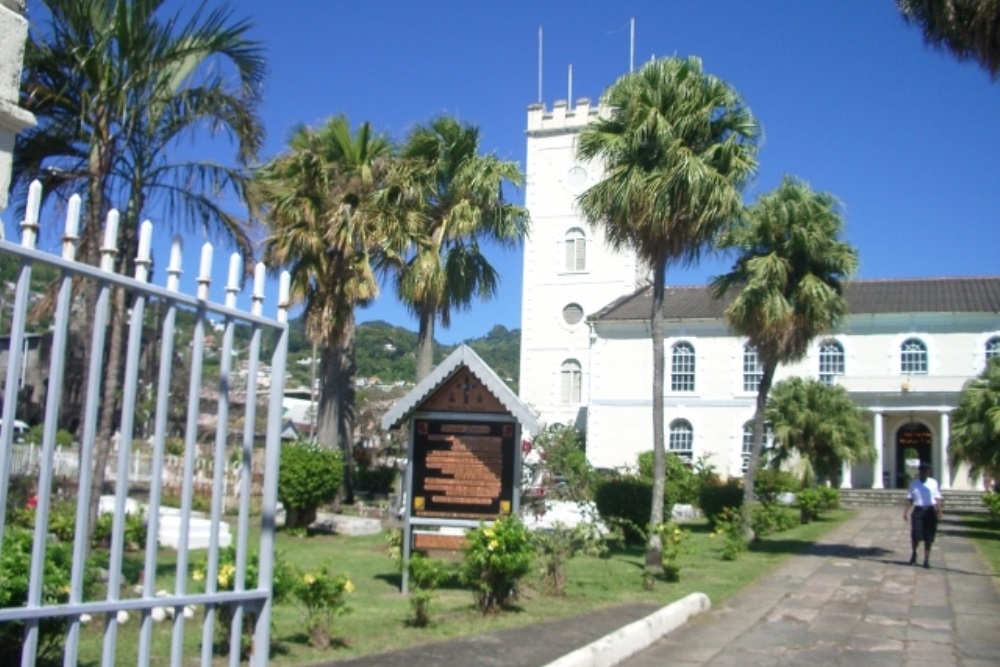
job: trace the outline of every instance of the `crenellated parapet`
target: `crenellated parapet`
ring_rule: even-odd
[[[579,98],[573,107],[565,100],[559,100],[555,102],[551,110],[546,109],[545,105],[540,103],[529,105],[527,131],[529,136],[579,131],[603,113],[603,109],[598,105],[592,105],[590,98]]]

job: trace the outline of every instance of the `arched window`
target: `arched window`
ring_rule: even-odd
[[[695,354],[692,344],[685,342],[681,342],[674,345],[672,349],[671,380],[671,390],[677,392],[693,392],[695,388]]]
[[[561,403],[580,403],[581,399],[582,377],[581,367],[578,361],[570,359],[563,362],[561,369]]]
[[[565,243],[565,270],[571,272],[582,271],[586,270],[586,237],[583,230],[579,228],[572,228],[566,232]]]
[[[743,359],[743,390],[747,392],[756,392],[763,375],[763,370],[758,358],[757,352],[752,345],[748,344],[744,346]]]
[[[928,370],[927,348],[924,342],[916,338],[911,338],[904,341],[900,346],[901,360],[901,365],[900,369],[902,374],[927,374]]]
[[[991,359],[1000,357],[1000,336],[995,336],[986,341],[985,348],[985,356],[987,365]]]
[[[671,422],[669,429],[669,441],[668,448],[670,452],[676,455],[686,462],[691,463],[693,458],[693,430],[691,424],[686,420],[682,419],[678,419]]]
[[[843,346],[836,340],[831,339],[822,342],[820,345],[819,362],[819,380],[827,385],[833,385],[837,376],[844,375],[845,371],[844,352]]]

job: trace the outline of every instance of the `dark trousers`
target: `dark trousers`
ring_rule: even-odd
[[[922,541],[929,545],[933,543],[935,538],[938,522],[936,510],[934,507],[914,507],[911,516],[911,538],[913,542],[917,542]]]

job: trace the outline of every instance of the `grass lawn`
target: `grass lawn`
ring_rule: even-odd
[[[969,514],[962,515],[963,523],[969,531],[969,535],[975,544],[977,549],[989,566],[995,576],[1000,575],[1000,523],[989,514],[985,513]]]
[[[473,608],[471,592],[452,585],[439,590],[431,606],[433,625],[427,628],[410,627],[407,622],[410,613],[409,600],[400,593],[400,577],[387,553],[385,535],[366,537],[325,536],[299,537],[279,532],[277,546],[284,559],[306,570],[331,561],[335,571],[347,574],[356,588],[349,600],[349,612],[334,621],[335,648],[319,652],[309,645],[299,609],[289,604],[276,605],[273,616],[271,665],[307,665],[543,621],[580,614],[618,603],[642,602],[665,605],[695,591],[704,592],[716,606],[851,515],[850,511],[827,512],[820,520],[765,539],[735,561],[722,561],[720,538],[713,538],[704,521],[684,525],[692,532],[688,552],[680,556],[681,580],[677,583],[657,582],[652,591],[643,590],[642,581],[644,554],[642,548],[625,548],[612,551],[606,558],[579,557],[569,562],[566,596],[556,598],[542,592],[540,571],[523,582],[516,610],[485,618]],[[84,627],[80,664],[99,665],[103,631],[98,622]],[[120,628],[116,664],[135,664],[138,624],[133,621]],[[171,623],[156,624],[153,665],[169,664]],[[201,639],[200,615],[185,624],[186,655],[197,656]],[[162,551],[157,574],[164,588],[173,588],[174,551]],[[994,557],[1000,559],[1000,543],[994,542]],[[191,559],[196,563],[202,559],[200,553]],[[141,553],[131,556],[141,563]],[[192,582],[188,590],[198,590]]]

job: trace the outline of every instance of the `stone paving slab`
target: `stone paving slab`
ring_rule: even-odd
[[[758,665],[884,667],[977,667],[1000,664],[1000,581],[989,570],[967,538],[959,517],[946,515],[931,557],[932,569],[909,566],[908,526],[895,508],[866,508],[829,534],[806,554],[794,557],[725,604],[622,663],[622,667],[754,667]]]

